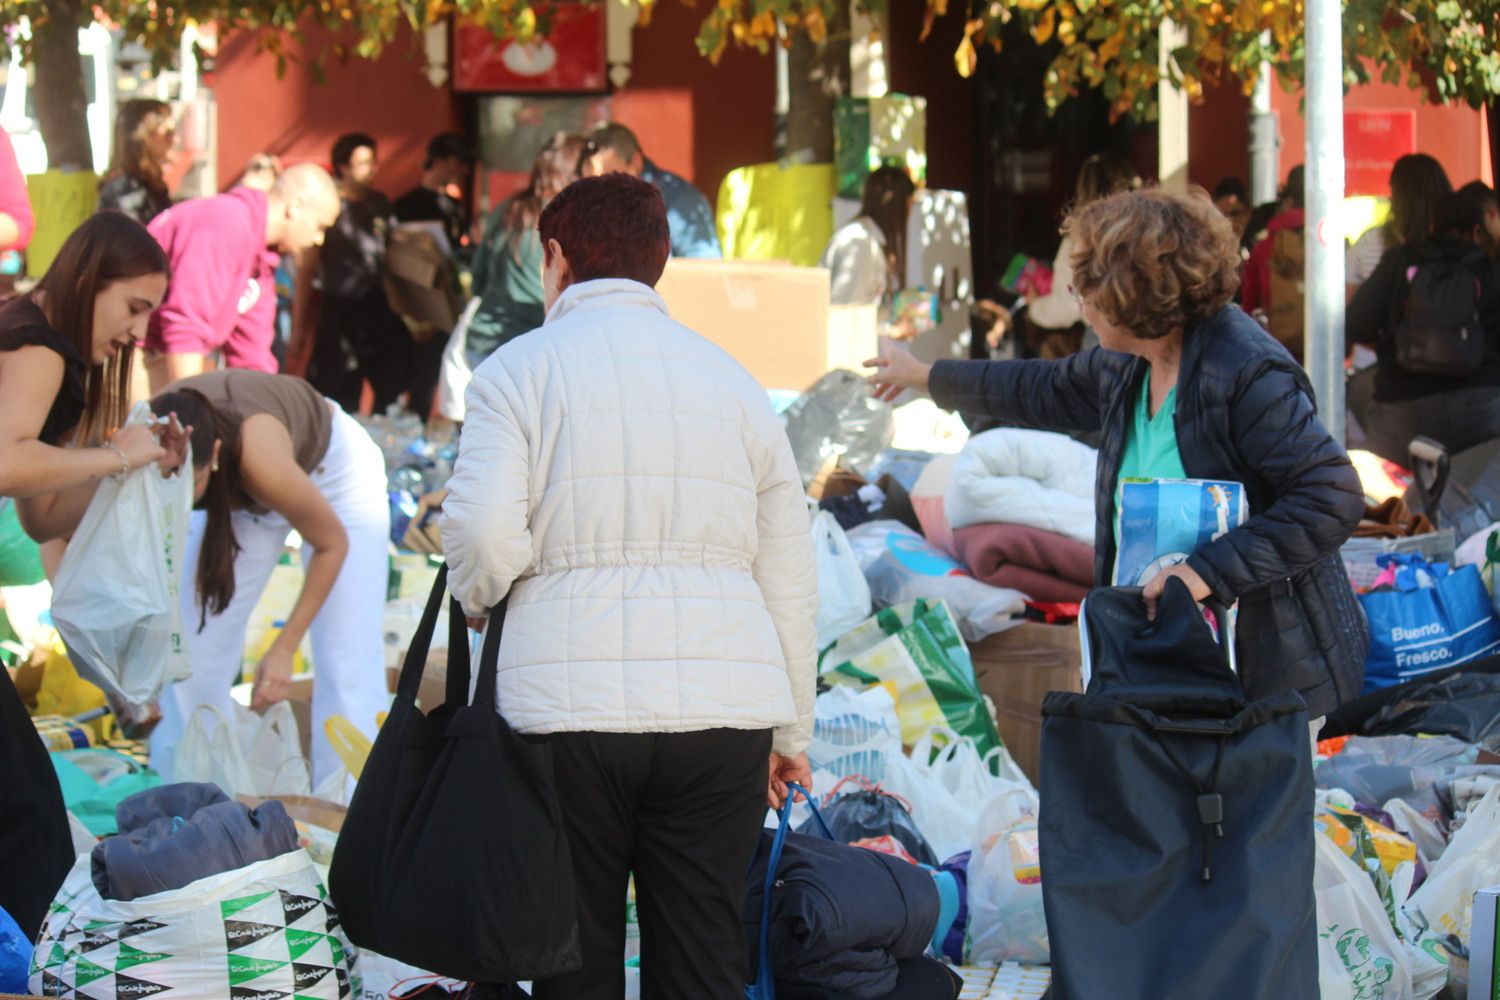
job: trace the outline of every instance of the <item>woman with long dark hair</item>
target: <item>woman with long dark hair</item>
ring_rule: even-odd
[[[102,479],[169,458],[153,431],[142,427],[122,428],[133,346],[167,290],[167,260],[146,229],[117,212],[91,217],[68,237],[36,289],[0,308],[0,496],[15,499],[24,529],[39,541],[65,536],[75,529]],[[7,672],[0,670],[0,905],[33,937],[73,860],[69,825],[54,770]]]
[[[170,106],[161,100],[132,99],[122,104],[116,119],[110,165],[99,188],[99,210],[118,210],[144,225],[172,205],[164,173],[170,161],[175,138],[175,128]]]
[[[916,187],[904,169],[886,166],[873,171],[867,179],[863,190],[860,215],[834,233],[819,264],[831,271],[831,302],[836,305],[885,304],[904,284],[907,262],[906,232]]]
[[[483,236],[473,267],[473,294],[482,300],[466,333],[465,354],[471,368],[478,365],[496,349],[516,336],[540,327],[545,317],[544,295],[541,277],[543,250],[537,234],[537,223],[543,209],[554,196],[579,177],[587,143],[583,137],[559,132],[536,155],[526,188],[502,202],[486,220]]]
[[[371,438],[351,416],[300,378],[245,370],[224,370],[181,379],[151,401],[157,414],[175,413],[191,427],[197,508],[190,519],[182,592],[192,676],[162,693],[162,722],[152,734],[152,765],[170,778],[174,746],[197,707],[209,704],[231,713],[230,688],[241,672],[249,618],[294,528],[302,539],[305,581],[280,633],[256,666],[251,707],[263,708],[288,697],[294,657],[303,637],[311,633],[314,670],[312,760],[314,780],[323,781],[340,766],[323,728],[330,715],[341,715],[373,739],[377,714],[387,707],[381,622],[386,592],[389,520],[384,459]]]
[[[1395,161],[1390,177],[1390,214],[1385,223],[1363,233],[1346,254],[1346,280],[1352,291],[1371,277],[1386,252],[1397,246],[1417,246],[1425,243],[1434,230],[1438,207],[1452,191],[1451,183],[1440,163],[1429,154],[1406,154]]]

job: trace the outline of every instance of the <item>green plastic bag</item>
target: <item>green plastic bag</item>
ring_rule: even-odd
[[[973,739],[982,755],[1003,744],[977,681],[970,653],[945,602],[918,600],[883,610],[840,638],[820,656],[820,671],[829,683],[850,683],[863,687],[882,683],[893,690],[905,746],[913,746],[935,726],[945,726]]]
[[[160,785],[163,781],[158,773],[127,755],[107,748],[89,748],[50,754],[62,790],[65,806],[94,836],[103,837],[117,833],[116,805],[131,795]]]
[[[20,523],[14,502],[7,499],[0,502],[0,587],[28,586],[40,583],[45,577],[38,545],[25,532]]]

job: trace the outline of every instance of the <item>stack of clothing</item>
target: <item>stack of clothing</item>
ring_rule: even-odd
[[[1077,603],[1091,588],[1093,572],[1094,498],[1097,452],[1061,434],[1001,427],[975,436],[952,462],[932,463],[912,492],[912,502],[927,538],[946,550],[971,570],[975,578],[994,586],[1021,591],[1035,603]]]

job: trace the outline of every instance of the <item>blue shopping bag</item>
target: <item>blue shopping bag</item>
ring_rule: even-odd
[[[1458,666],[1500,652],[1500,625],[1478,571],[1473,565],[1451,569],[1446,563],[1433,564],[1417,553],[1386,553],[1377,558],[1379,566],[1395,570],[1393,586],[1358,596],[1368,618],[1371,641],[1365,669],[1365,692],[1397,684],[1426,673]]]
[[[823,818],[814,799],[799,785],[790,783],[786,800],[781,810],[778,829],[772,841],[766,870],[759,935],[757,970],[755,982],[746,986],[746,1000],[775,1000],[774,972],[770,954],[769,940],[771,897],[781,857],[790,828],[793,803],[799,795],[806,800],[824,836],[831,840],[836,840]]]

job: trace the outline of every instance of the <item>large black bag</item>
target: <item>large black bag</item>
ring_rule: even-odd
[[[1400,305],[1394,326],[1397,363],[1408,371],[1466,379],[1482,367],[1488,347],[1488,340],[1479,315],[1481,281],[1478,271],[1484,260],[1483,253],[1475,249],[1459,260],[1448,257],[1417,263],[1409,272],[1405,296]]]
[[[1288,690],[1247,704],[1226,656],[1184,585],[1170,580],[1153,623],[1147,621],[1139,590],[1099,589],[1087,598],[1082,618],[1092,671],[1086,694],[1052,692],[1044,699],[1039,829],[1040,861],[1056,1000],[1201,1000],[1212,996],[1248,1000],[1316,1000],[1319,991],[1314,892],[1313,788],[1306,708],[1299,695]]]
[[[438,613],[446,594],[446,567],[439,574],[403,666],[395,700],[359,779],[332,861],[328,887],[351,942],[434,973],[475,982],[500,983],[549,978],[581,967],[574,877],[553,780],[551,748],[519,738],[496,710],[496,665],[506,604],[494,610],[486,631],[473,703],[467,705],[471,657],[463,613],[456,601],[451,604],[446,703],[424,715],[415,702]]]

